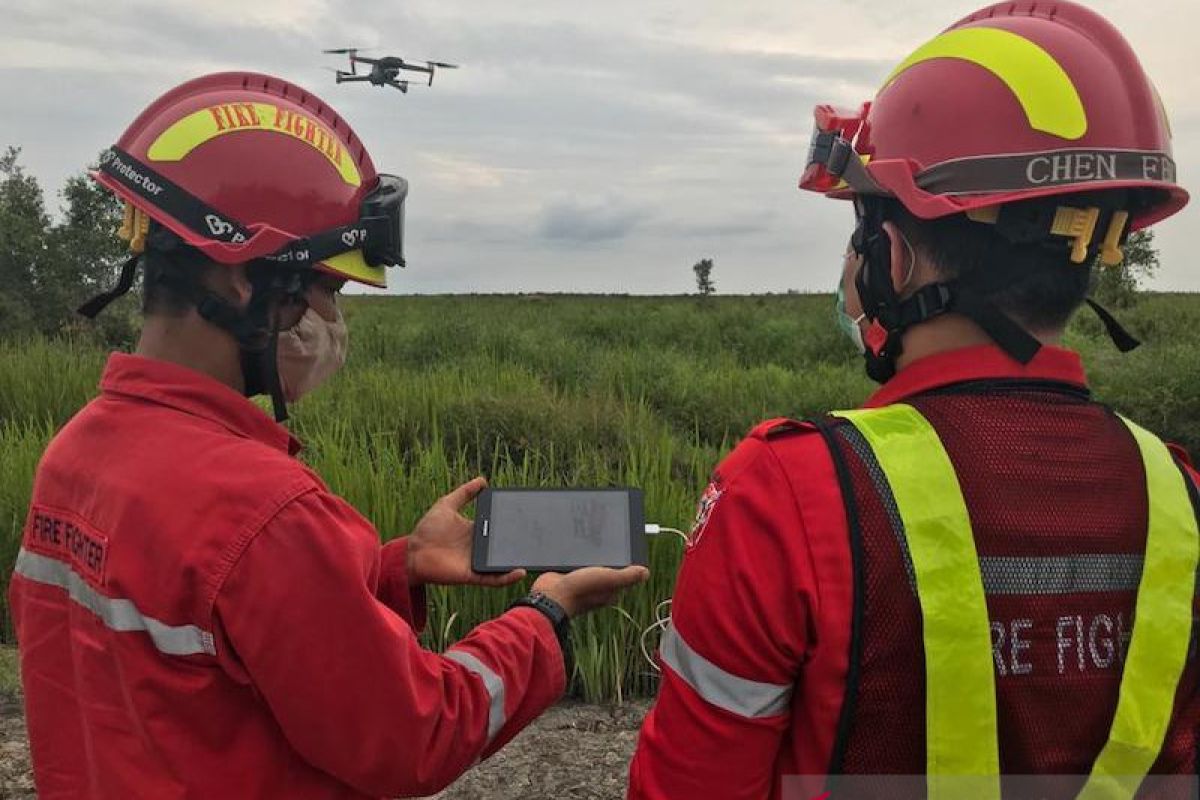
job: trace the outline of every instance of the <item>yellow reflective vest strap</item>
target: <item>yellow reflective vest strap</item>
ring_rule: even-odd
[[[931,424],[913,407],[901,403],[884,408],[834,413],[852,423],[868,442],[894,493],[914,569],[923,624],[926,683],[928,797],[932,800],[969,796],[983,800],[1000,800],[996,696],[990,625],[979,564],[968,513],[952,463]]]
[[[1080,795],[1081,800],[1105,800],[1132,797],[1158,757],[1173,713],[1174,701],[1190,643],[1197,563],[1200,558],[1200,532],[1185,479],[1162,441],[1130,421],[1122,419],[1137,442],[1145,468],[1149,513],[1145,562],[1136,597],[1135,624],[1122,677],[1117,708],[1108,739]]]
[[[932,426],[911,406],[900,404],[877,409],[833,413],[853,424],[868,442],[894,494],[914,568],[923,623],[926,672],[929,797],[933,800],[961,795],[996,800],[1000,797],[996,706],[989,624],[980,568],[968,514],[952,464]],[[1110,735],[1080,795],[1080,800],[1122,800],[1133,797],[1160,753],[1173,712],[1174,701],[1190,642],[1200,549],[1200,530],[1186,480],[1165,445],[1154,435],[1123,419],[1138,445],[1145,471],[1149,512],[1146,554],[1136,597],[1135,622]]]

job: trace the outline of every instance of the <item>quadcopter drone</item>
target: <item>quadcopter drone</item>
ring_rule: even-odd
[[[406,94],[412,81],[397,79],[402,70],[428,74],[428,86],[432,86],[434,75],[437,68],[456,69],[457,65],[437,61],[409,62],[400,57],[390,56],[379,58],[366,58],[358,55],[359,48],[339,48],[322,51],[328,54],[349,55],[350,71],[334,70],[337,83],[367,81],[376,86],[391,86]],[[360,64],[370,64],[370,73],[359,74],[356,67]]]

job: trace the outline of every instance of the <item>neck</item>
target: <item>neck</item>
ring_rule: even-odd
[[[952,313],[948,313],[913,327],[903,335],[903,351],[896,364],[898,372],[914,362],[926,357],[955,350],[995,343],[978,325],[966,317]],[[1044,331],[1030,330],[1029,332],[1044,345],[1058,345],[1061,339],[1061,331]]]
[[[135,352],[138,355],[179,365],[214,378],[240,393],[244,391],[240,349],[232,336],[205,321],[192,309],[187,314],[178,317],[155,314],[146,318]]]

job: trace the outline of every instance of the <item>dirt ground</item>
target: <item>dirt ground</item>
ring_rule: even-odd
[[[24,723],[23,709],[20,700],[16,696],[0,693],[0,798],[11,799],[36,797],[29,769],[29,760]]]
[[[611,707],[565,702],[552,709],[512,741],[506,748],[461,778],[455,785],[436,796],[438,800],[473,800],[486,797],[495,800],[568,800],[613,800],[623,798],[628,765],[635,743],[637,731],[648,708],[646,701]],[[17,696],[0,696],[0,800],[23,800],[36,797],[31,780],[22,706]]]

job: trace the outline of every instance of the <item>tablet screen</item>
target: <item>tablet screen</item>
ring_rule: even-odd
[[[511,491],[495,490],[491,496],[487,562],[489,566],[530,565],[610,565],[631,563],[631,543],[629,493],[624,491]]]

